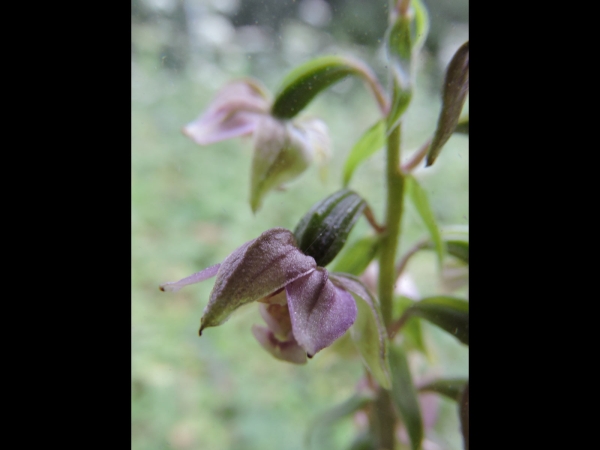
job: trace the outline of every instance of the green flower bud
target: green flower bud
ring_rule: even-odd
[[[298,224],[294,232],[295,237],[302,252],[314,258],[318,266],[324,267],[331,262],[343,247],[351,230],[366,206],[366,202],[356,193],[346,188],[335,193],[314,205],[305,215]]]

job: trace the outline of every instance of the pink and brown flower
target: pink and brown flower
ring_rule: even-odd
[[[369,302],[370,295],[357,281],[342,274],[331,274],[324,268],[318,267],[313,257],[305,255],[298,247],[293,234],[289,230],[274,227],[238,248],[222,262],[176,282],[161,284],[160,289],[164,291],[176,291],[185,286],[216,276],[216,280],[202,318],[199,334],[206,328],[220,325],[228,319],[232,312],[242,305],[256,301],[261,303],[260,312],[268,327],[254,326],[252,332],[261,345],[275,357],[293,363],[302,364],[306,362],[306,356],[311,357],[343,335],[354,322],[357,315],[357,307],[351,292]]]

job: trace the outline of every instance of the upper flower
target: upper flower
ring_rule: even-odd
[[[235,137],[246,135],[254,135],[254,155],[252,164],[250,201],[253,212],[259,208],[266,193],[272,189],[299,176],[315,159],[321,164],[329,158],[330,144],[326,126],[322,121],[316,119],[284,120],[270,115],[271,103],[262,87],[255,81],[247,79],[231,83],[221,89],[205,113],[183,128],[183,133],[202,146]]]
[[[160,285],[162,291],[176,291],[184,286],[202,281],[216,275],[216,281],[201,320],[200,335],[205,328],[219,325],[225,321],[233,311],[244,304],[254,301],[261,301],[261,314],[269,328],[254,326],[253,333],[262,346],[279,359],[297,363],[304,363],[307,356],[311,357],[343,335],[354,322],[357,315],[357,306],[348,289],[362,297],[367,296],[353,280],[329,274],[327,270],[317,266],[315,260],[298,249],[294,236],[289,230],[274,227],[238,248],[221,263],[176,282]]]

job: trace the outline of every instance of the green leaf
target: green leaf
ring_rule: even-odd
[[[469,241],[454,240],[450,240],[446,242],[446,248],[448,253],[457,258],[469,264]]]
[[[369,264],[378,253],[380,240],[377,236],[371,236],[360,239],[347,248],[340,254],[331,270],[330,271],[348,273],[354,275],[358,275],[362,274]]]
[[[372,400],[372,396],[362,393],[356,393],[346,401],[326,411],[313,420],[307,431],[305,438],[306,447],[310,448],[310,445],[313,440],[319,433],[326,432],[327,429],[343,418],[347,417],[359,410]]]
[[[406,313],[415,316],[423,318],[443,329],[454,336],[463,343],[468,345],[469,341],[469,305],[468,301],[448,296],[436,296],[426,298],[414,304]]]
[[[388,52],[392,65],[395,80],[400,88],[406,88],[410,86],[411,82],[412,46],[411,31],[411,22],[409,16],[399,16],[388,30],[386,43]]]
[[[428,354],[423,334],[420,320],[409,320],[402,328],[402,335],[404,339],[402,343],[404,348],[407,350],[416,350],[428,356]],[[398,310],[399,312],[394,316],[400,316],[412,306],[415,302],[407,297],[401,296],[397,296],[395,299],[395,304],[399,306]]]
[[[459,407],[459,415],[461,423],[461,429],[463,437],[464,446],[465,450],[469,450],[469,385],[468,381],[467,381],[460,400]]]
[[[352,339],[358,350],[364,362],[376,380],[385,388],[390,389],[389,370],[387,367],[382,367],[379,351],[380,350],[378,329],[374,318],[368,306],[362,301],[356,301],[358,311],[357,318],[350,330]]]
[[[427,356],[428,354],[423,335],[421,324],[419,320],[409,321],[402,329],[402,334],[405,338],[404,345],[408,350],[412,349],[417,350],[423,354]]]
[[[459,402],[461,398],[463,390],[467,382],[467,379],[457,378],[455,379],[439,379],[425,385],[418,390],[421,392],[434,392],[443,395],[452,400]]]
[[[376,83],[374,76],[366,66],[356,61],[337,56],[326,56],[311,60],[292,70],[284,79],[275,97],[271,113],[275,117],[286,119],[292,118],[302,110],[318,94],[333,84],[350,75],[357,76],[365,81],[371,86]]]
[[[468,264],[469,262],[469,242],[464,240],[458,240],[455,239],[451,240],[444,240],[445,249],[447,253]],[[425,249],[435,249],[434,245],[431,241],[427,242]]]
[[[348,450],[377,450],[377,447],[374,438],[367,432],[362,432],[355,438]]]
[[[388,337],[377,301],[360,280],[351,274],[330,273],[330,279],[334,284],[347,290],[361,299],[356,301],[358,311],[356,321],[350,329],[351,337],[359,352],[364,363],[379,385],[386,389],[391,389],[391,380],[387,349]]]
[[[419,52],[422,47],[428,34],[429,28],[429,18],[427,10],[423,4],[420,0],[413,0],[411,2],[415,12],[415,23],[413,41],[413,53]]]
[[[406,355],[402,349],[396,346],[391,348],[389,356],[390,366],[392,373],[392,399],[406,427],[411,443],[412,450],[420,449],[423,438],[423,424],[416,390],[413,384],[411,375]]]
[[[426,161],[426,166],[432,165],[440,153],[444,145],[455,130],[469,89],[469,40],[459,48],[448,65],[445,80],[442,98],[442,107],[434,136],[430,145]]]
[[[364,133],[356,144],[355,144],[347,158],[343,170],[343,185],[347,186],[356,168],[363,162],[379,150],[385,146],[385,125],[384,121],[378,121]]]
[[[324,267],[331,262],[343,247],[351,230],[366,206],[366,202],[356,193],[347,189],[342,189],[313,205],[309,211],[305,214],[296,227],[294,234],[299,248],[307,255],[312,256],[320,267]]]
[[[428,230],[438,256],[438,262],[440,269],[442,265],[444,257],[444,246],[439,228],[438,227],[426,193],[418,183],[415,178],[411,176],[406,176],[406,184],[408,192],[408,195]]]
[[[464,134],[468,135],[469,133],[469,117],[467,114],[466,116],[460,119],[454,131],[456,133]]]

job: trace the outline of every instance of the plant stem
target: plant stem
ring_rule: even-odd
[[[389,327],[392,321],[392,311],[394,284],[396,280],[395,259],[399,238],[401,219],[403,208],[404,176],[400,168],[400,138],[401,134],[400,123],[390,132],[387,142],[386,171],[387,191],[385,231],[383,235],[379,263],[379,294],[380,306],[385,326]],[[394,412],[389,391],[379,388],[371,417],[371,429],[376,441],[378,449],[384,449],[393,450],[395,445],[395,426],[396,416]]]
[[[386,218],[385,227],[386,231],[383,236],[379,264],[379,283],[378,290],[381,310],[385,326],[389,326],[392,320],[392,305],[394,286],[396,280],[395,259],[399,239],[402,211],[403,213],[404,176],[400,168],[400,130],[401,124],[398,124],[388,136],[386,170],[387,187]]]
[[[376,398],[372,406],[372,413],[370,416],[370,426],[372,434],[375,438],[375,442],[377,450],[393,450],[395,447],[395,438],[394,434],[395,424],[395,415],[391,399],[390,392],[380,387],[379,387]]]

